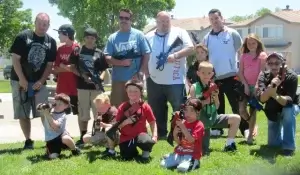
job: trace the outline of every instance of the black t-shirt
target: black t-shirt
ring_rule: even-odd
[[[199,66],[199,62],[197,61],[189,67],[187,73],[187,79],[189,79],[191,83],[192,84],[193,84],[199,81],[200,80],[197,74],[198,66]]]
[[[286,75],[284,80],[279,86],[277,89],[278,94],[283,96],[287,96],[291,97],[293,105],[294,104],[298,104],[298,101],[299,95],[297,95],[298,79],[297,74],[293,71],[291,69],[287,69]],[[276,101],[275,99],[271,98],[270,99],[266,101],[265,108],[265,113],[269,120],[273,121],[277,121],[279,116],[279,113],[281,113],[283,106]],[[267,71],[261,72],[258,79],[258,89],[257,94],[259,100],[262,93],[267,87],[271,82],[274,77],[273,76],[269,70]]]
[[[90,49],[89,49],[84,46],[83,45],[80,51],[80,54],[76,54],[76,48],[75,51],[70,56],[70,60],[71,64],[75,65],[80,75],[82,74],[86,74],[87,76],[91,77],[91,73],[83,69],[80,63],[80,61],[82,61],[88,69],[101,75],[102,72],[106,70],[109,66],[106,61],[104,53],[99,49],[98,48]],[[78,89],[95,90],[96,88],[94,84],[92,83],[88,83],[80,76],[78,76],[77,87]]]
[[[26,78],[28,82],[35,82],[39,80],[42,76],[45,70],[47,63],[55,61],[57,48],[56,42],[53,38],[48,35],[41,37],[37,36],[33,31],[29,30],[25,30],[18,34],[13,43],[10,49],[10,53],[13,53],[21,56],[20,61],[23,73]],[[11,76],[11,80],[20,80],[15,71],[12,67]]]

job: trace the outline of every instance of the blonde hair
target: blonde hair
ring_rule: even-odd
[[[198,70],[200,70],[202,68],[210,68],[214,69],[213,64],[208,61],[201,61],[203,62],[199,63]]]
[[[93,100],[94,104],[98,103],[99,102],[106,104],[110,104],[110,99],[108,95],[103,93],[98,95],[97,95],[95,99]]]

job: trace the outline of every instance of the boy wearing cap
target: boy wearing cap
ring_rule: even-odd
[[[70,97],[65,94],[62,93],[55,96],[55,104],[53,108],[51,110],[50,106],[46,107],[48,105],[46,104],[42,104],[42,103],[37,106],[37,109],[41,112],[43,116],[42,121],[44,126],[45,134],[46,147],[47,151],[47,155],[49,159],[53,159],[57,158],[60,154],[62,149],[66,147],[70,148],[71,151],[73,155],[77,155],[80,154],[80,149],[76,147],[74,141],[66,130],[66,115],[65,111],[69,108],[70,108]]]
[[[171,168],[176,167],[178,172],[186,172],[200,167],[200,159],[202,155],[202,142],[204,134],[204,126],[201,121],[197,120],[197,116],[199,115],[202,108],[201,101],[196,98],[189,98],[185,104],[184,109],[184,120],[180,121],[176,121],[176,126],[174,129],[173,134],[174,140],[178,145],[175,147],[174,152],[164,157],[160,164],[163,167],[167,168]],[[179,137],[179,133],[181,136],[183,137]]]
[[[148,104],[142,101],[143,83],[137,80],[129,80],[125,85],[126,90],[129,100],[129,101],[124,102],[119,106],[118,111],[116,118],[116,121],[124,121],[119,124],[120,136],[119,145],[121,158],[125,160],[130,160],[138,157],[138,153],[137,146],[142,150],[141,161],[148,162],[152,148],[157,141],[157,131],[156,120],[151,108]],[[147,132],[146,121],[149,123],[151,130],[151,137]],[[138,110],[130,110],[130,108],[135,105],[139,105]],[[124,115],[129,111],[131,111],[129,116]]]
[[[98,95],[104,92],[103,86],[101,82],[104,80],[105,71],[109,66],[106,62],[105,56],[101,50],[96,46],[96,42],[98,35],[95,29],[91,28],[87,28],[84,32],[84,44],[81,48],[77,46],[74,51],[70,57],[72,71],[77,75],[78,106],[78,118],[79,128],[81,133],[80,140],[75,144],[80,145],[84,144],[82,137],[87,133],[88,122],[91,118],[90,117],[90,109],[92,108],[93,115],[95,120],[97,118],[97,114],[95,105],[93,101],[96,97]],[[95,82],[95,78],[99,83]]]
[[[256,85],[257,91],[256,90],[257,98],[263,103],[265,103],[265,107],[264,111],[268,119],[268,146],[280,146],[282,149],[282,154],[286,156],[291,156],[294,154],[296,147],[295,143],[296,121],[296,117],[299,112],[299,95],[296,94],[297,90],[298,82],[298,78],[296,73],[290,69],[285,67],[285,60],[281,54],[277,53],[271,53],[267,58],[267,63],[269,70],[264,71],[260,73],[258,80]]]
[[[79,46],[78,44],[74,42],[74,38],[75,30],[72,25],[68,24],[63,24],[65,25],[60,26],[58,30],[59,38],[60,42],[65,44],[58,48],[56,58],[54,65],[54,72],[57,76],[57,83],[56,92],[57,94],[61,93],[65,93],[66,94],[70,97],[70,100],[72,107],[68,109],[72,109],[73,116],[78,114],[78,107],[77,86],[77,76],[73,73],[71,69],[70,56],[74,49]],[[68,115],[71,111],[67,111]]]

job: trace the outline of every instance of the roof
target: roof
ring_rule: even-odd
[[[204,16],[204,17],[185,18],[179,19],[172,19],[171,21],[172,25],[178,27],[182,28],[186,30],[201,30],[206,28],[210,26],[209,18]],[[155,29],[156,26],[154,25],[148,25],[143,29],[144,33],[147,33],[152,30]],[[234,23],[228,20],[225,20],[225,24],[231,24]]]
[[[251,24],[260,19],[264,18],[266,16],[272,16],[279,19],[283,20],[289,23],[299,23],[300,25],[300,12],[299,10],[293,11],[295,10],[284,10],[280,11],[271,13],[268,13],[262,16],[249,19],[236,23],[229,25],[232,27],[242,27],[247,26]]]

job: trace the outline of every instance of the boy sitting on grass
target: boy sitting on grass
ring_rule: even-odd
[[[204,126],[202,122],[197,119],[202,107],[200,100],[195,98],[189,98],[185,105],[184,114],[185,118],[181,122],[180,120],[176,121],[176,125],[177,125],[174,129],[173,134],[174,140],[178,145],[174,150],[174,152],[166,156],[161,162],[161,166],[166,168],[170,168],[177,167],[178,172],[185,172],[196,169],[200,167],[200,159],[202,155],[202,139],[204,135]],[[179,134],[183,136],[179,138]]]
[[[93,128],[94,132],[92,133],[88,133],[83,136],[83,142],[86,143],[91,143],[95,145],[105,146],[107,148],[106,149],[103,156],[108,157],[113,157],[116,155],[114,147],[119,144],[118,143],[119,139],[119,135],[118,131],[115,138],[118,138],[116,140],[112,142],[109,138],[106,137],[105,132],[110,129],[112,125],[111,123],[114,119],[117,114],[117,108],[116,108],[110,104],[110,100],[109,96],[103,93],[99,95],[93,101],[96,107],[98,113],[98,117],[95,122]]]
[[[240,116],[236,114],[217,114],[217,110],[220,104],[218,96],[218,90],[213,91],[207,99],[203,99],[203,93],[208,89],[210,81],[211,81],[214,74],[213,66],[209,61],[204,61],[199,64],[197,74],[201,80],[192,85],[190,93],[190,97],[198,98],[200,99],[204,110],[201,111],[198,119],[203,122],[205,129],[205,135],[203,141],[203,154],[209,154],[210,132],[210,128],[228,128],[229,126],[228,137],[227,142],[224,148],[224,151],[237,151],[236,145],[234,139],[238,130],[240,122]]]
[[[67,114],[65,112],[69,107],[70,109],[70,97],[65,94],[62,93],[55,96],[55,103],[53,108],[48,104],[38,104],[37,108],[41,113],[43,117],[42,118],[42,122],[44,127],[45,133],[45,138],[47,151],[47,155],[49,159],[53,159],[58,158],[60,154],[62,149],[68,147],[71,151],[73,155],[79,155],[80,153],[80,149],[76,147],[74,141],[66,130],[66,118]]]

